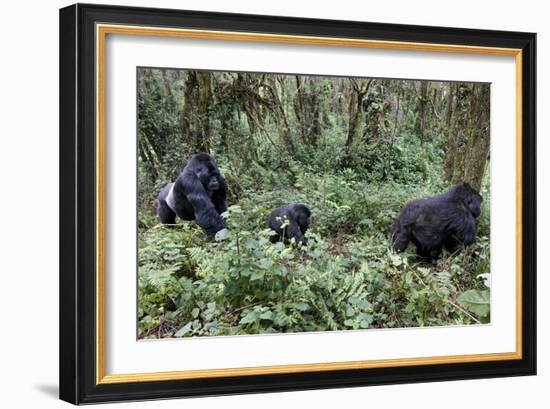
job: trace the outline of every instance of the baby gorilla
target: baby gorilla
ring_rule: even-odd
[[[212,157],[206,153],[200,153],[193,156],[188,162],[174,183],[167,184],[160,192],[158,196],[157,214],[163,224],[175,224],[176,215],[185,220],[194,220],[210,235],[214,235],[219,231],[225,228],[225,222],[220,215],[227,210],[226,201],[226,195],[227,189],[225,181]]]
[[[269,215],[268,222],[269,227],[277,233],[270,237],[270,241],[274,243],[280,240],[281,236],[283,237],[285,243],[288,243],[293,237],[296,242],[301,242],[305,243],[305,239],[304,235],[309,227],[311,213],[307,206],[300,204],[287,204],[276,209]]]
[[[410,241],[415,244],[418,256],[429,259],[438,256],[443,247],[453,253],[459,243],[470,245],[476,240],[476,224],[475,219],[479,216],[482,199],[481,195],[466,182],[462,182],[450,188],[446,193],[424,199],[415,200],[406,204],[394,222],[391,233],[391,240],[393,248],[398,252],[405,251]]]

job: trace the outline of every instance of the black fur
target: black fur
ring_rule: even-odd
[[[285,243],[288,243],[290,239],[294,238],[296,242],[300,241],[305,242],[304,234],[305,234],[309,226],[311,213],[307,206],[300,204],[288,204],[275,209],[269,216],[267,225],[277,233],[270,237],[271,242],[275,243],[281,239],[283,235]],[[285,222],[285,220],[288,220],[288,225],[284,228],[280,228]]]
[[[174,224],[176,215],[185,220],[195,220],[205,230],[207,234],[212,235],[226,227],[225,222],[220,215],[227,210],[226,200],[227,188],[226,183],[218,168],[214,159],[208,153],[200,153],[193,156],[188,162],[174,183],[167,184],[160,192],[158,196],[157,214],[163,224]],[[166,200],[173,184],[174,211],[169,207]]]
[[[479,216],[482,199],[481,195],[466,182],[462,182],[450,188],[446,193],[428,198],[412,201],[406,204],[394,222],[391,234],[392,247],[398,252],[406,250],[410,240],[416,247],[418,255],[425,258],[437,257],[444,247],[452,253],[460,243],[467,245],[474,243],[476,236],[476,224],[475,219]]]

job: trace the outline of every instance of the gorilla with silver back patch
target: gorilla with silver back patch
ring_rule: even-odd
[[[274,243],[278,241],[283,237],[285,243],[288,243],[293,237],[296,242],[305,242],[305,238],[304,236],[309,226],[311,213],[307,206],[303,204],[287,204],[276,209],[269,215],[268,222],[268,226],[275,231],[275,234],[270,237],[270,241]]]
[[[424,199],[415,200],[406,204],[394,222],[391,233],[391,240],[394,250],[400,252],[406,249],[410,241],[415,244],[418,256],[429,259],[438,256],[444,246],[452,253],[460,243],[470,245],[476,240],[476,219],[480,214],[480,207],[483,199],[479,193],[466,182],[461,182],[451,187],[446,193]]]
[[[214,235],[226,226],[221,214],[227,210],[226,200],[227,186],[212,156],[206,153],[198,153],[190,159],[174,183],[167,184],[160,192],[158,196],[157,214],[163,224],[175,224],[176,215],[185,220],[196,220],[197,224],[203,228],[207,234]]]

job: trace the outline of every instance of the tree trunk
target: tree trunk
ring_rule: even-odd
[[[451,119],[452,121],[453,105],[454,91],[455,89],[454,84],[450,83],[449,85],[448,83],[448,91],[446,97],[446,106],[445,117],[446,129],[450,129],[452,124]]]
[[[300,75],[295,75],[296,90],[296,94],[293,105],[294,111],[300,131],[301,138],[305,143],[307,140],[307,134],[305,118],[305,107],[304,109],[305,101],[305,96],[304,85]]]
[[[320,138],[321,132],[320,107],[319,92],[320,94],[319,78],[315,77],[309,77],[309,96],[308,100],[310,108],[310,115],[309,120],[310,124],[309,129],[309,140],[312,145],[316,146]]]
[[[192,71],[188,71],[184,86],[184,95],[182,112],[180,118],[180,126],[182,131],[183,139],[195,142],[194,123],[193,119],[194,113],[194,98],[195,90],[197,85],[196,72]]]
[[[295,75],[296,89],[296,93],[293,106],[300,130],[301,137],[304,143],[316,146],[321,134],[320,111],[318,78],[310,77],[306,80],[302,80],[302,76]]]
[[[290,131],[290,129],[285,111],[278,93],[277,85],[277,81],[275,76],[268,77],[269,89],[271,96],[271,116],[276,126],[280,138],[283,143],[286,150],[293,154],[295,153],[295,148]]]
[[[391,105],[390,101],[386,99],[385,85],[383,80],[378,80],[369,88],[371,89],[362,105],[365,113],[364,116],[364,123],[362,136],[363,142],[368,143],[374,141],[385,141],[389,138],[388,125],[388,121],[391,111]]]
[[[196,146],[204,151],[209,152],[210,144],[210,111],[212,98],[211,75],[209,72],[198,72],[197,75],[198,93],[197,104],[197,126],[198,130],[196,142]]]
[[[189,138],[196,152],[202,151],[209,152],[210,124],[210,110],[212,98],[211,73],[206,72],[189,71],[185,82],[184,99],[181,117],[180,118],[180,124],[184,138]]]
[[[349,123],[348,124],[348,133],[346,143],[346,147],[350,148],[358,133],[360,111],[359,100],[360,98],[358,94],[352,90],[350,93],[348,108]]]
[[[162,79],[164,92],[165,96],[169,98],[173,98],[173,94],[172,92],[171,85],[173,82],[170,78],[169,74],[169,70],[165,69],[161,70],[162,75]]]
[[[350,79],[351,85],[348,109],[349,122],[348,123],[348,133],[345,147],[350,148],[359,135],[362,135],[362,130],[365,122],[361,120],[363,115],[364,109],[363,104],[365,96],[367,95],[370,87],[373,80]]]
[[[415,133],[423,143],[427,140],[426,130],[427,114],[428,90],[428,81],[420,81],[420,91],[419,95],[416,109],[417,113],[415,124]]]
[[[452,185],[461,181],[466,181],[476,189],[480,190],[485,172],[490,146],[490,86],[486,84],[451,84],[455,94],[452,124],[444,168],[446,178]]]

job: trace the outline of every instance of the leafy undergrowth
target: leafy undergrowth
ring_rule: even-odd
[[[453,254],[445,253],[433,264],[415,258],[413,245],[402,255],[389,250],[388,235],[393,220],[405,202],[442,191],[443,187],[437,183],[406,183],[387,181],[383,184],[362,180],[346,168],[340,174],[319,175],[314,172],[302,172],[296,175],[290,188],[278,186],[266,191],[248,190],[245,185],[226,215],[230,233],[219,240],[207,238],[197,224],[187,222],[172,226],[158,226],[152,214],[140,214],[139,261],[139,338],[154,338],[386,328],[472,324],[490,322],[489,194],[485,190],[482,213],[478,223],[479,234],[475,245],[459,249]],[[300,201],[311,207],[313,218],[306,245],[287,245],[270,242],[265,222],[268,213],[280,204]],[[231,170],[224,170],[230,179]]]

